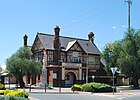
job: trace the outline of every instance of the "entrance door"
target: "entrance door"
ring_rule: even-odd
[[[72,86],[75,82],[75,78],[76,80],[75,74],[71,72],[70,72],[66,74],[65,79],[65,85],[68,86]]]

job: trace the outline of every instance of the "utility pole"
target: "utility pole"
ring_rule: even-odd
[[[130,34],[130,9],[132,2],[131,0],[126,0],[125,2],[129,3],[128,4],[128,31]]]

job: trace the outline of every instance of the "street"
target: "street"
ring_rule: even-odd
[[[140,96],[140,95],[137,94],[133,95],[134,94],[128,95],[120,95],[104,94],[100,93],[90,94],[53,94],[37,93],[30,93],[29,96],[30,94],[30,99],[28,100],[139,100]]]

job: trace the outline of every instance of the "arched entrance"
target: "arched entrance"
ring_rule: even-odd
[[[75,83],[76,77],[74,73],[72,72],[68,72],[65,76],[65,86],[71,86]]]

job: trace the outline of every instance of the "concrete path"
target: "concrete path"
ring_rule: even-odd
[[[31,90],[30,88],[25,88],[26,93],[27,92],[29,92],[33,93],[31,92],[36,93],[51,93],[55,94],[53,93],[57,94],[60,93],[71,94],[74,92],[70,90],[72,89],[70,88],[65,88],[53,87],[53,89],[48,89],[44,90],[46,89],[42,87],[43,88],[40,88],[32,86]],[[118,88],[117,86],[117,91],[119,91],[113,94],[116,95],[134,95],[137,94],[135,95],[139,94],[140,96],[140,89],[134,90],[129,86],[119,86]],[[73,93],[78,94],[93,94],[90,92],[86,92],[76,91]],[[10,86],[8,84],[4,86],[8,89],[9,89],[9,86],[10,88],[10,89],[15,88],[15,84],[10,84]],[[113,95],[112,91],[111,93],[92,93],[94,94],[98,94],[109,95]]]

